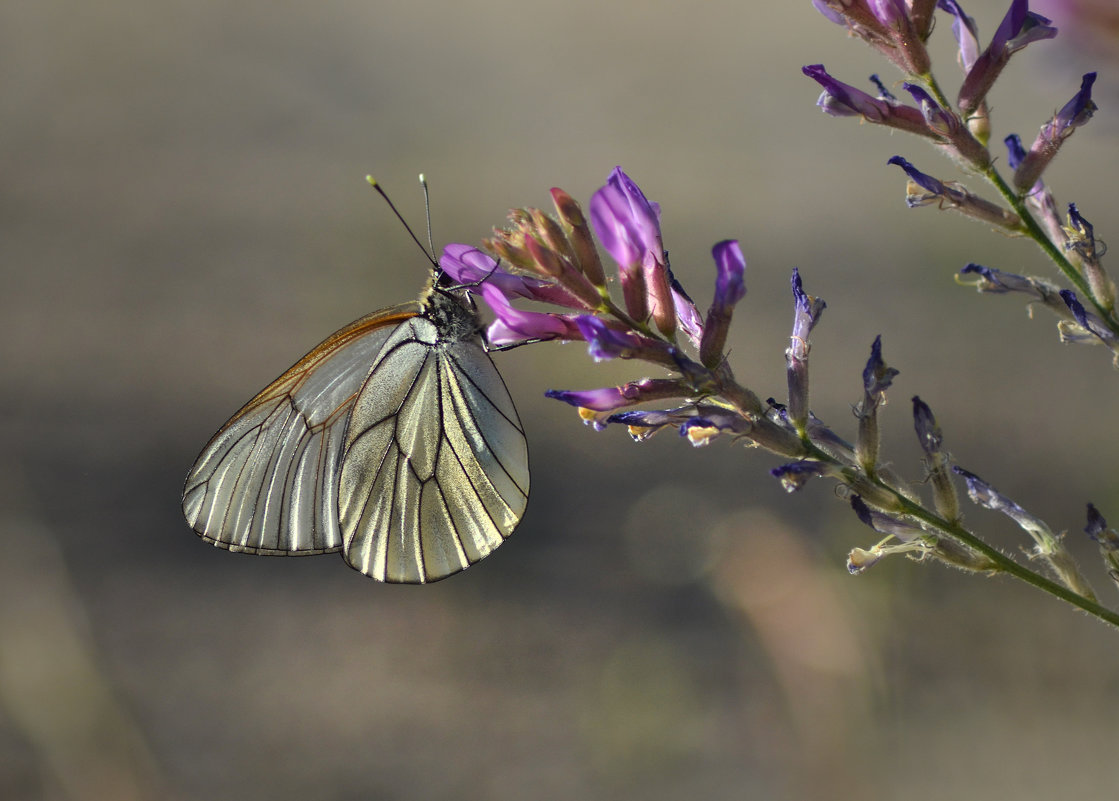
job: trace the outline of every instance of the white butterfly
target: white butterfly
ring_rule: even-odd
[[[435,273],[419,300],[383,309],[359,319],[326,339],[239,410],[206,445],[186,479],[182,506],[189,525],[207,541],[232,551],[272,555],[303,555],[341,551],[348,564],[378,581],[409,583],[435,582],[484,558],[512,534],[526,508],[529,485],[527,442],[508,390],[483,345],[473,303],[458,290],[440,286]]]

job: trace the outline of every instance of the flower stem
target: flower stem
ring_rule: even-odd
[[[948,99],[940,87],[933,74],[930,72],[924,75],[914,76],[919,80],[925,84],[936,101],[945,109],[953,109],[953,105]]]
[[[899,501],[904,505],[905,513],[920,520],[980,553],[997,565],[1000,572],[1004,572],[1081,609],[1104,622],[1119,629],[1119,614],[1022,565],[981,540],[959,525],[945,520],[899,495]]]
[[[1047,577],[1020,564],[958,524],[944,519],[911,499],[879,478],[862,473],[855,468],[844,464],[806,440],[805,444],[811,458],[839,467],[843,474],[870,480],[881,489],[896,498],[901,513],[919,520],[963,545],[983,555],[994,565],[996,571],[1010,575],[1054,596],[1119,629],[1119,614]]]

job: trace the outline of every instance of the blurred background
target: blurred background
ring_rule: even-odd
[[[952,275],[967,262],[1056,278],[1036,249],[948,213],[904,207],[904,175],[885,161],[896,153],[943,179],[964,179],[922,142],[820,113],[802,65],[823,62],[836,77],[861,86],[872,71],[894,84],[893,69],[804,3],[567,2],[327,0],[317,3],[107,0],[96,4],[6,2],[0,10],[0,586],[0,797],[7,799],[540,799],[1085,797],[1119,790],[1113,763],[1119,634],[1026,587],[895,559],[852,579],[843,567],[847,550],[876,541],[823,482],[789,498],[766,473],[777,460],[722,441],[698,450],[667,434],[637,446],[619,429],[597,434],[542,391],[607,385],[647,374],[640,364],[592,364],[582,346],[540,345],[497,356],[529,434],[534,479],[529,509],[514,539],[470,571],[430,587],[379,586],[332,556],[283,560],[233,555],[202,544],[181,519],[181,484],[199,449],[234,410],[326,335],[368,311],[415,297],[427,264],[363,177],[374,173],[416,227],[424,224],[417,173],[429,177],[436,242],[477,242],[515,206],[546,206],[553,185],[585,202],[618,163],[660,204],[675,273],[705,309],[713,281],[710,245],[736,236],[750,262],[730,344],[736,374],[762,397],[783,398],[792,266],[829,306],[813,337],[813,409],[848,436],[871,340],[882,333],[887,361],[901,371],[882,419],[885,458],[915,482],[921,475],[908,398],[917,393],[933,407],[954,457],[1061,530],[1107,603],[1117,599],[1082,531],[1086,500],[1119,522],[1115,372],[1105,351],[1059,345],[1051,316],[955,285]],[[1103,239],[1119,238],[1112,187],[1117,139],[1115,29],[1068,18],[1068,2],[1044,7],[1063,33],[1018,55],[992,95],[995,141],[1014,131],[1025,140],[1079,88],[1081,72],[1099,67],[1096,119],[1072,139],[1045,178],[1061,202],[1075,201]],[[992,514],[969,506],[965,520],[1009,553],[1026,546],[1023,534]],[[959,80],[947,18],[933,37],[939,77],[953,95]],[[985,43],[1001,19],[1007,0],[971,0]]]

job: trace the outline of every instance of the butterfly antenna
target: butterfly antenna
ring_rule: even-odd
[[[367,175],[366,180],[381,196],[404,227],[407,232],[435,268],[440,268],[434,254],[433,246],[430,252],[426,248],[376,179],[372,175]],[[421,182],[424,187],[425,197],[425,206],[427,206],[427,187],[421,175]],[[430,223],[430,215],[428,211],[428,233],[429,243],[431,242]]]
[[[425,206],[425,214],[429,251],[433,261],[436,261],[435,256],[435,250],[432,231],[432,223],[429,190],[424,173],[420,173],[418,177],[423,191]]]

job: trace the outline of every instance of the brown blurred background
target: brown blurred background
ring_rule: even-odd
[[[887,799],[1108,797],[1119,789],[1114,767],[1119,635],[1028,588],[895,559],[853,579],[843,569],[846,551],[875,540],[823,483],[786,498],[766,472],[776,460],[723,442],[697,451],[671,435],[635,446],[620,429],[596,434],[543,390],[598,386],[645,374],[640,365],[593,365],[579,345],[526,347],[497,357],[531,437],[533,497],[516,537],[481,565],[430,588],[379,586],[332,557],[292,560],[236,556],[205,546],[181,520],[181,481],[203,443],[239,405],[328,333],[370,310],[414,297],[426,263],[362,177],[375,173],[415,225],[424,220],[416,173],[429,176],[436,241],[477,241],[515,205],[543,205],[556,184],[584,201],[618,163],[659,203],[676,273],[704,307],[712,289],[711,243],[738,237],[750,263],[731,343],[736,373],[762,396],[783,396],[792,266],[830,306],[813,338],[813,410],[848,435],[870,341],[881,332],[888,362],[902,371],[883,419],[885,455],[914,481],[921,476],[907,399],[918,393],[934,408],[956,459],[1070,535],[1071,545],[1107,602],[1118,600],[1080,531],[1087,499],[1118,522],[1114,372],[1103,350],[1060,346],[1049,315],[1028,319],[1021,302],[960,289],[951,277],[965,262],[1053,276],[1036,249],[934,209],[906,210],[903,174],[885,163],[896,152],[942,178],[962,178],[922,142],[820,114],[801,65],[820,62],[855,85],[877,70],[892,85],[898,75],[804,3],[749,3],[265,2],[107,0],[98,4],[6,2],[0,10],[0,560],[0,797],[7,799]],[[1046,179],[1062,201],[1076,200],[1103,239],[1119,239],[1113,188],[1118,127],[1114,61],[1070,37],[1029,47],[993,94],[996,138],[1017,130],[1025,139],[1078,89],[1081,72],[1099,66],[1097,119],[1075,136]],[[1026,545],[1022,534],[988,512],[968,508],[967,521],[1011,553]],[[958,85],[947,19],[936,34],[942,82]],[[985,42],[1001,19],[1006,0],[972,0]]]

